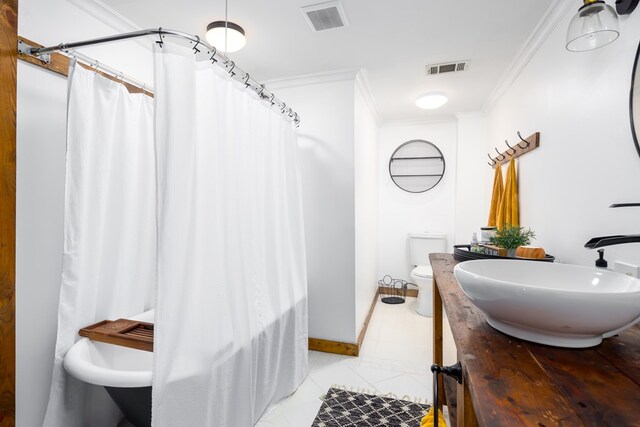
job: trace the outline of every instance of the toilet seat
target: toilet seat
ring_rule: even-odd
[[[423,316],[432,317],[432,311],[433,275],[433,271],[430,265],[420,265],[413,269],[411,274],[411,278],[415,285],[419,288],[416,312]]]
[[[433,274],[432,266],[428,265],[420,265],[415,268],[412,272],[415,276],[417,276],[421,278],[428,278],[426,279],[432,278]]]

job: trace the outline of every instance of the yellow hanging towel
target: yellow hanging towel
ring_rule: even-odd
[[[444,420],[444,416],[441,410],[438,409],[438,426],[434,426],[434,407],[432,406],[427,414],[422,418],[420,427],[447,427],[446,421]]]
[[[502,229],[505,224],[508,224],[514,226],[519,226],[519,211],[518,186],[516,172],[516,162],[513,157],[510,161],[507,173],[504,191],[498,210],[496,222],[497,229]]]
[[[501,165],[499,162],[496,166],[495,171],[490,210],[489,217],[487,225],[492,227],[497,225],[497,217],[498,209],[502,199],[503,189],[503,181],[502,176]]]

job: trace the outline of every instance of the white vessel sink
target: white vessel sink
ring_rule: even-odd
[[[581,348],[599,345],[603,338],[608,338],[631,326],[640,320],[640,280],[629,276],[603,269],[556,263],[512,260],[472,260],[455,265],[454,274],[462,290],[472,303],[484,313],[490,325],[503,333],[532,342],[561,347]]]
[[[87,338],[80,338],[69,350],[65,356],[63,363],[66,371],[78,379],[91,384],[112,387],[121,387],[126,388],[151,386],[152,382],[153,353],[115,345],[92,341]],[[135,320],[153,322],[153,309],[140,315],[131,318]]]

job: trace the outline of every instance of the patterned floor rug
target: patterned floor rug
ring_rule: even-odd
[[[429,410],[430,405],[416,403],[409,401],[344,390],[332,387],[325,396],[324,401],[311,427],[377,427],[381,426],[396,427],[419,427],[421,419]]]

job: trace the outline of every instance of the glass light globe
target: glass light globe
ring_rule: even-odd
[[[602,1],[596,1],[596,2],[584,5],[579,9],[578,13],[570,22],[567,34],[566,45],[566,49],[573,52],[577,52],[591,50],[607,45],[616,40],[619,36],[619,27],[618,16],[613,8]]]
[[[415,103],[419,108],[428,109],[435,109],[439,108],[447,103],[448,99],[446,95],[440,92],[430,92],[422,95],[416,99]]]
[[[246,43],[246,39],[244,29],[240,26],[232,22],[218,21],[210,23],[207,27],[206,38],[209,43],[219,50],[226,53],[235,52],[244,47]]]

